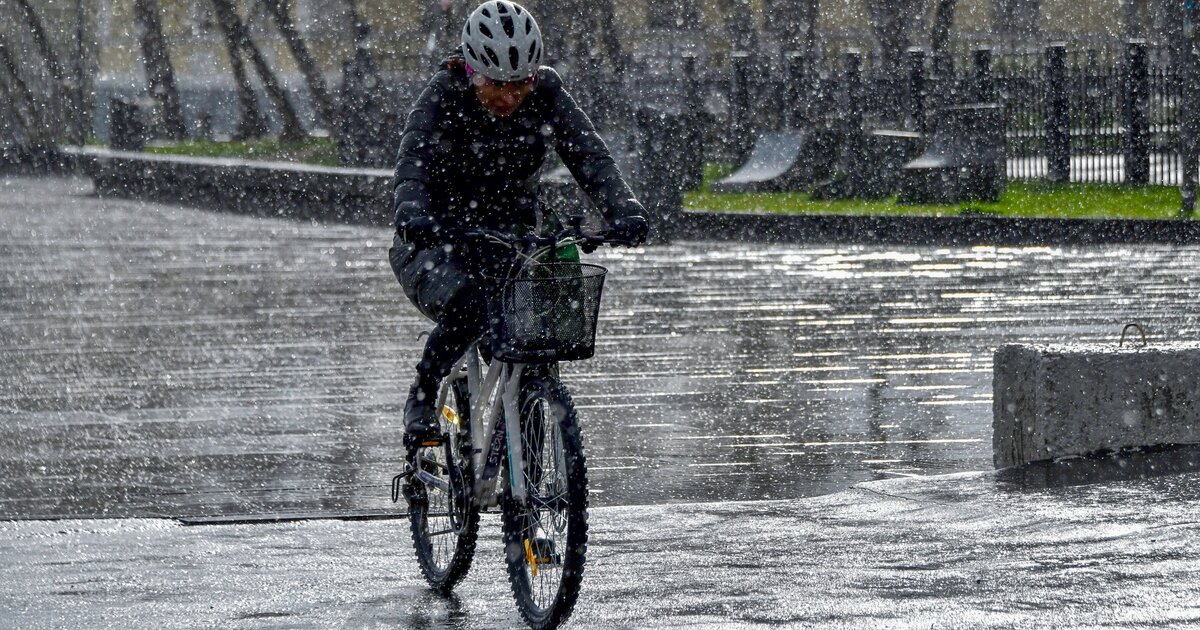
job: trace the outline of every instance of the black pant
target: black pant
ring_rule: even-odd
[[[495,277],[504,277],[514,261],[506,249],[481,245],[439,246],[421,250],[396,238],[388,254],[391,266],[407,297],[423,315],[437,323],[427,340],[422,358],[416,367],[419,378],[427,384],[436,383],[445,377],[470,344],[480,339],[488,331],[487,298],[497,285]]]

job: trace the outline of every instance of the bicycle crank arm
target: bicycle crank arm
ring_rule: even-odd
[[[425,470],[418,470],[415,474],[416,479],[422,482],[428,487],[437,489],[447,494],[450,492],[450,484],[445,480],[440,478]]]

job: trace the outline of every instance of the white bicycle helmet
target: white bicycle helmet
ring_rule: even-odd
[[[527,79],[535,73],[541,63],[543,52],[542,38],[539,27],[531,14],[518,4],[505,0],[490,0],[477,7],[467,19],[462,32],[462,42],[463,52],[471,68],[489,78],[498,81],[515,81]]]

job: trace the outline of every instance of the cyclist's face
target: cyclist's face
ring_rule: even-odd
[[[470,77],[477,96],[483,105],[495,115],[503,117],[511,115],[523,102],[532,90],[536,82],[536,74],[527,80],[506,82],[493,80],[477,73]]]

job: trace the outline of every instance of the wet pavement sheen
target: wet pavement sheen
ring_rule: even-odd
[[[833,495],[798,500],[599,508],[589,511],[590,534],[584,584],[570,628],[733,628],[758,627],[901,628],[998,628],[1196,627],[1200,622],[1198,476],[1190,474],[1109,479],[1103,484],[1028,489],[992,472],[867,482]],[[498,519],[485,515],[471,573],[448,598],[427,588],[415,565],[403,521],[349,522],[324,520],[295,523],[186,527],[164,519],[81,520],[0,522],[0,620],[15,620],[20,628],[272,628],[386,627],[448,629],[521,627],[506,580]],[[1195,451],[1183,455],[1195,470]]]
[[[137,516],[392,511],[387,487],[400,462],[399,413],[426,324],[404,300],[386,262],[387,230],[248,217],[175,206],[92,197],[78,180],[0,179],[0,459],[0,517]],[[583,422],[594,506],[782,498],[827,494],[863,481],[991,467],[991,355],[1005,342],[1116,342],[1123,323],[1141,322],[1154,341],[1197,337],[1195,300],[1200,248],[1171,246],[917,248],[843,245],[811,246],[688,242],[596,256],[610,271],[596,358],[563,368]]]

